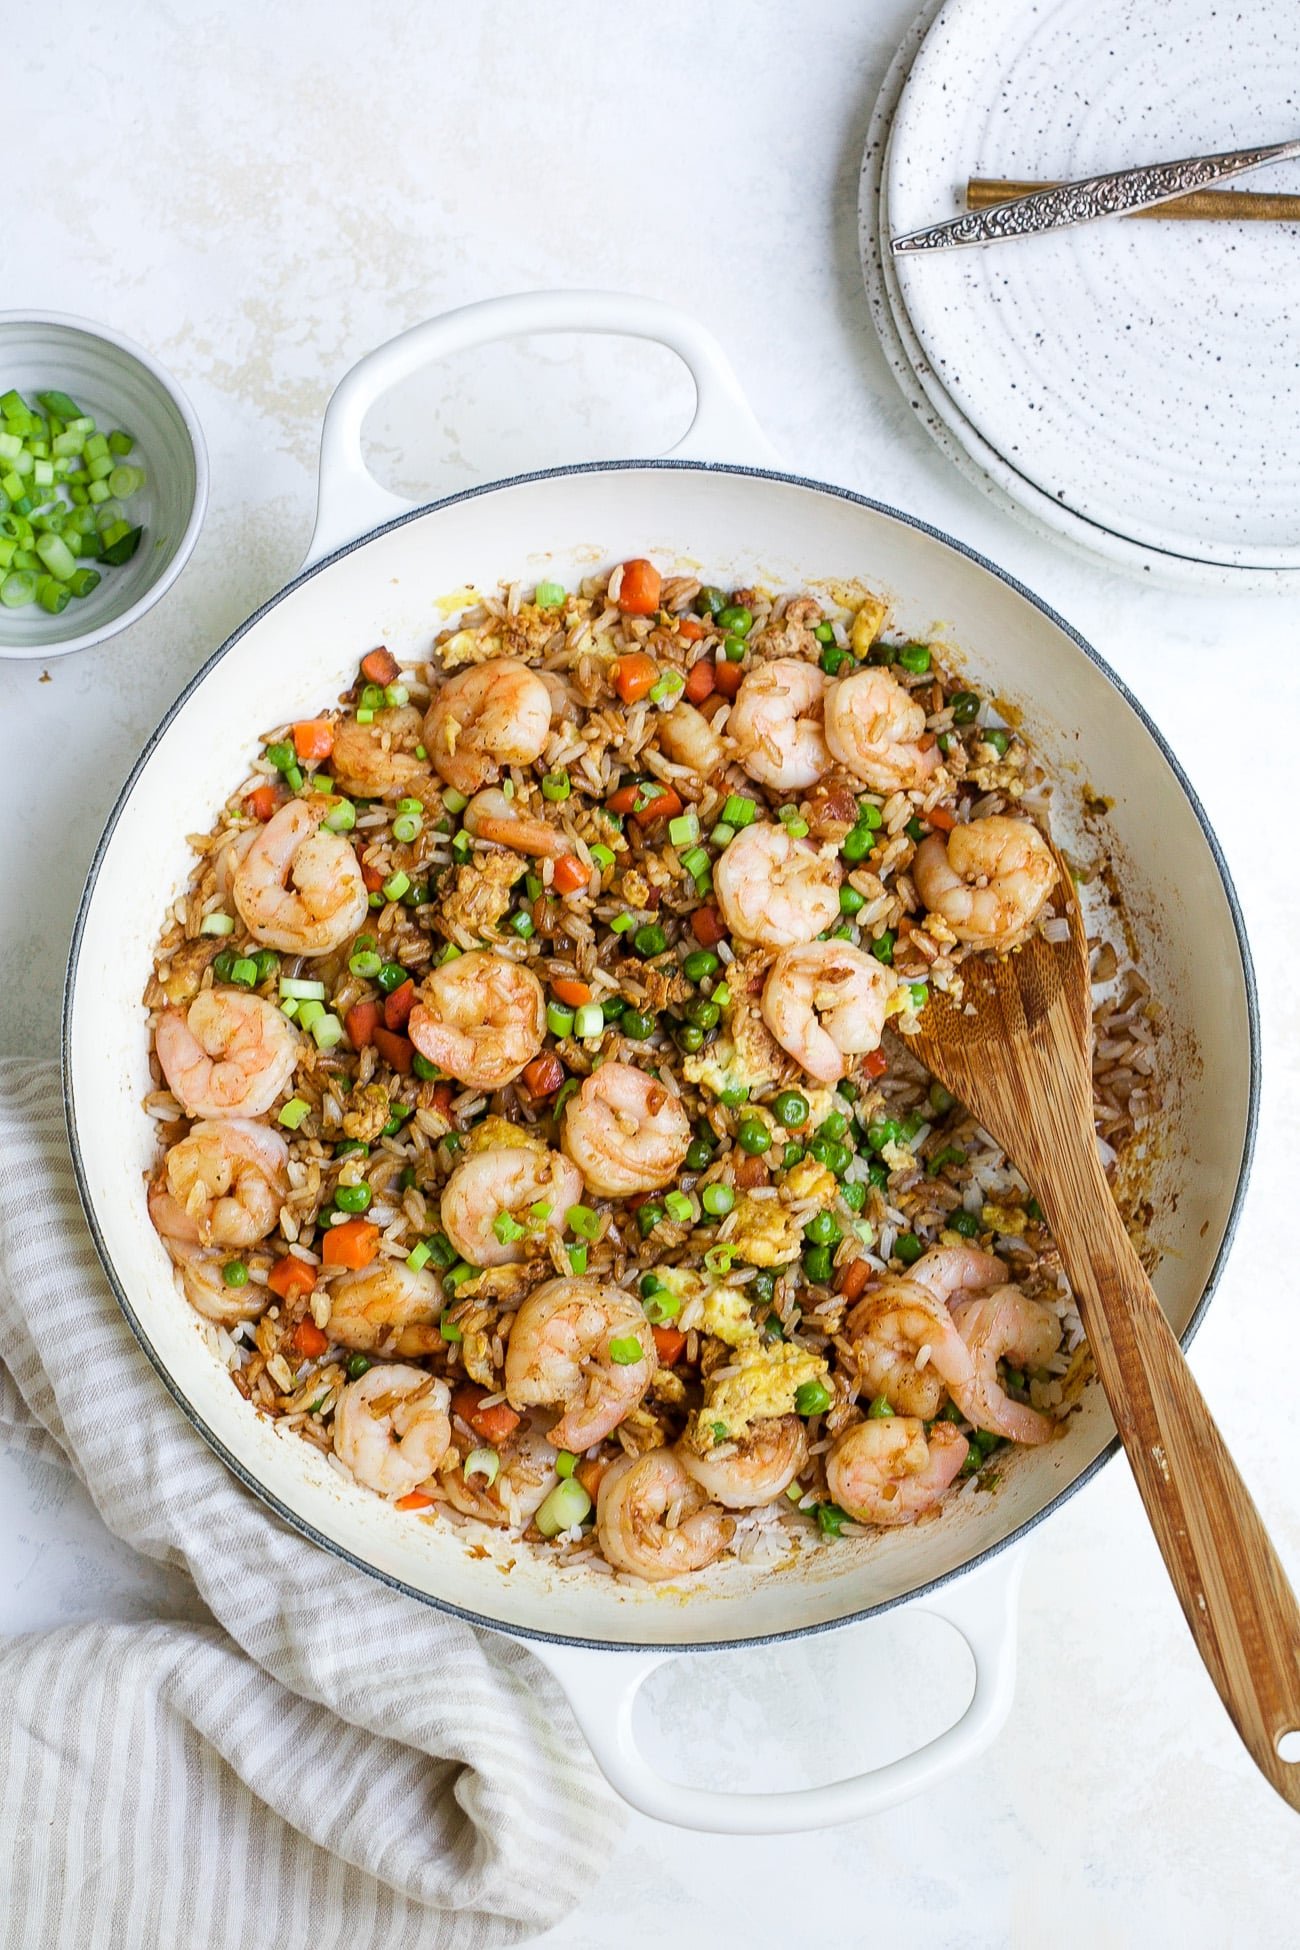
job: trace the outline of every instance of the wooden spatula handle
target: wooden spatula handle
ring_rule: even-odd
[[[1228,1712],[1260,1769],[1289,1804],[1300,1811],[1300,1759],[1283,1760],[1277,1744],[1286,1734],[1300,1735],[1300,1607],[1243,1481],[1220,1436],[1116,1210],[1092,1143],[1062,1150],[1035,1185],[1078,1300],[1098,1373],[1115,1414],[1146,1511],[1194,1638]]]

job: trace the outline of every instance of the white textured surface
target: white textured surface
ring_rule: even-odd
[[[210,440],[213,508],[192,564],[166,602],[131,635],[50,669],[0,665],[6,845],[0,870],[0,1039],[8,1049],[52,1049],[70,920],[96,835],[142,738],[210,648],[296,569],[311,526],[315,433],[330,384],[361,351],[431,311],[501,290],[565,282],[630,287],[693,305],[731,351],[761,420],[791,465],[893,501],[990,554],[1062,610],[1114,663],[1160,721],[1206,800],[1239,881],[1259,962],[1267,1055],[1260,1158],[1237,1250],[1193,1360],[1296,1578],[1300,1573],[1295,1467],[1300,1321],[1270,1215],[1294,1211],[1300,1013],[1288,974],[1300,937],[1279,812],[1300,693],[1293,604],[1159,593],[1056,552],[1006,519],[945,465],[900,395],[877,350],[859,285],[854,212],[860,150],[876,85],[913,3],[718,6],[454,6],[230,5],[104,12],[77,0],[59,12],[58,50],[32,25],[7,43],[12,135],[41,153],[40,192],[9,212],[4,301],[99,315],[156,350],[189,390]],[[938,1944],[1178,1945],[1185,1950],[1294,1934],[1298,1827],[1254,1774],[1196,1660],[1121,1463],[1040,1531],[1024,1583],[1022,1677],[1011,1723],[983,1765],[934,1796],[865,1827],[786,1843],[715,1842],[636,1823],[585,1912],[547,1941],[564,1950],[649,1950],[671,1932],[689,1946],[875,1942],[906,1924]],[[961,1696],[941,1626],[879,1628],[682,1671],[654,1682],[648,1737],[695,1778],[770,1786],[846,1769],[901,1745],[903,1688],[914,1681],[931,1730]],[[666,354],[558,341],[476,354],[396,397],[378,429],[391,482],[433,490],[526,465],[665,446],[689,415],[689,389]],[[133,1618],[178,1601],[161,1577],[141,1573],[48,1467],[0,1464],[1,1627],[18,1630],[102,1612]],[[78,46],[78,114],[47,119],[70,43]]]

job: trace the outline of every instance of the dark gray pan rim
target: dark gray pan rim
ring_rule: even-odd
[[[240,625],[190,680],[149,738],[122,788],[95,852],[75,919],[64,996],[61,1043],[62,1079],[70,1149],[84,1213],[111,1288],[140,1347],[185,1416],[236,1477],[294,1531],[341,1560],[420,1603],[479,1627],[521,1638],[600,1651],[681,1654],[734,1650],[810,1637],[876,1616],[931,1594],[1016,1544],[1093,1478],[1122,1449],[1118,1436],[1085,1468],[1012,1533],[951,1570],[910,1591],[829,1620],[779,1631],[682,1645],[587,1638],[518,1625],[450,1603],[379,1570],[322,1533],[262,1485],[197,1413],[155,1350],[114,1267],[91,1200],[78,1131],[70,1064],[72,1011],[86,919],[106,850],[139,776],[176,715],[219,662],[251,628],[294,591],[376,537],[440,509],[532,482],[603,473],[667,471],[767,480],[866,508],[936,540],[998,579],[1061,630],[1100,673],[1143,726],[1179,784],[1197,820],[1217,870],[1232,919],[1246,992],[1249,1034],[1249,1087],[1246,1125],[1238,1174],[1225,1232],[1209,1278],[1180,1340],[1184,1350],[1191,1344],[1226,1264],[1245,1198],[1256,1140],[1261,1072],[1259,1008],[1254,969],[1239,900],[1218,839],[1191,782],[1155,722],[1097,651],[1048,604],[980,553],[916,517],[848,489],[775,469],[659,458],[589,463],[530,472],[473,487],[416,507],[371,530],[301,572]]]

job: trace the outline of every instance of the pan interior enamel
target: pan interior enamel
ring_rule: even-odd
[[[1167,1100],[1150,1169],[1151,1236],[1162,1250],[1154,1284],[1176,1330],[1185,1330],[1210,1282],[1233,1215],[1252,1118],[1251,1002],[1230,900],[1213,847],[1179,777],[1137,712],[1063,626],[978,562],[897,516],[834,492],[769,475],[645,463],[533,477],[437,506],[323,565],[262,612],[192,686],[143,760],[98,861],[83,913],[67,1014],[67,1065],[79,1168],[108,1266],[138,1333],[195,1420],[251,1482],[320,1539],[421,1595],[525,1631],[623,1643],[709,1644],[819,1627],[895,1600],[956,1571],[1033,1520],[1103,1452],[1114,1430],[1095,1386],[1056,1444],[1012,1458],[993,1492],[959,1498],[937,1523],[804,1551],[778,1574],[730,1564],[682,1588],[632,1589],[587,1571],[564,1574],[543,1556],[484,1532],[471,1535],[396,1512],[343,1482],[313,1450],[255,1415],[234,1389],[177,1290],[142,1197],[154,1136],[139,1104],[149,1084],[142,994],[163,902],[181,890],[190,868],[184,835],[206,829],[265,727],[311,710],[350,680],[359,654],[383,641],[399,659],[423,652],[456,591],[548,576],[569,582],[596,563],[647,553],[662,566],[726,581],[800,586],[857,577],[890,595],[899,628],[953,644],[979,684],[1024,713],[1026,728],[1068,800],[1085,785],[1112,804],[1101,822],[1143,969],[1166,1011]]]

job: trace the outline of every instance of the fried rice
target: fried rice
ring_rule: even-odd
[[[492,1524],[594,1570],[657,1578],[731,1553],[773,1553],[789,1525],[827,1540],[991,1490],[1007,1440],[933,1368],[931,1347],[912,1345],[899,1385],[936,1398],[906,1417],[879,1389],[854,1321],[863,1304],[983,1254],[985,1287],[1010,1284],[1052,1331],[1029,1366],[993,1353],[988,1366],[1010,1428],[1028,1410],[1049,1426],[1066,1417],[1087,1363],[1082,1330],[1051,1236],[1029,1185],[985,1131],[921,1068],[908,1036],[933,989],[960,990],[962,960],[979,948],[925,905],[912,873],[919,845],[974,822],[1014,817],[1046,832],[1052,787],[1030,740],[945,664],[943,646],[897,640],[874,597],[715,589],[638,561],[585,578],[575,589],[512,586],[469,607],[403,670],[382,650],[367,653],[355,683],[314,721],[266,728],[257,755],[208,834],[190,836],[197,862],[185,893],[166,915],[146,993],[152,1041],[182,1038],[191,1066],[183,1072],[153,1048],[159,1166],[149,1185],[180,1288],[204,1322],[249,1407],[323,1452],[344,1476],[427,1521]],[[844,1053],[842,1076],[810,1076],[763,1007],[780,950],[726,927],[718,864],[742,832],[784,831],[797,861],[829,876],[839,913],[809,935],[858,953],[888,980],[888,1028]],[[915,780],[880,791],[829,751],[810,785],[762,782],[781,768],[782,744],[728,731],[743,686],[768,664],[819,673],[812,690],[877,670],[905,693],[920,729]],[[1155,1109],[1159,1014],[1119,932],[1093,940],[1096,1126],[1103,1161],[1115,1168]],[[593,1189],[578,1139],[583,1104],[634,1071],[688,1141],[676,1144],[667,1176],[626,1191]],[[255,908],[242,869],[298,805],[306,830],[325,836],[357,911],[298,950],[265,916],[283,897],[293,906],[298,865],[290,861]],[[505,962],[535,978],[546,1028],[507,1053],[507,1080],[448,1057],[438,983],[466,956],[484,1022],[460,1025],[479,1058],[493,1004],[480,980]],[[194,1034],[196,1001],[213,995],[218,1014],[257,997],[278,1025],[268,1036],[283,1054],[281,1087],[252,1117],[230,1116],[203,1095],[236,1053]],[[831,1484],[837,1457],[887,1428],[912,1445],[895,1475],[871,1452],[879,1496],[846,1509]],[[229,1154],[236,1121],[274,1133],[275,1168],[232,1183]],[[961,1440],[951,1487],[914,1495],[942,1444]],[[552,1172],[551,1201],[506,1191],[509,1172]],[[478,1265],[447,1235],[476,1225],[498,1264]],[[1060,887],[1031,924],[1064,931]],[[597,1435],[574,1453],[548,1440],[567,1427]],[[760,1452],[783,1443],[788,1465],[767,1480]],[[475,1185],[487,1200],[458,1227],[451,1223]],[[530,745],[527,708],[549,700]],[[233,1209],[247,1189],[263,1219]]]

